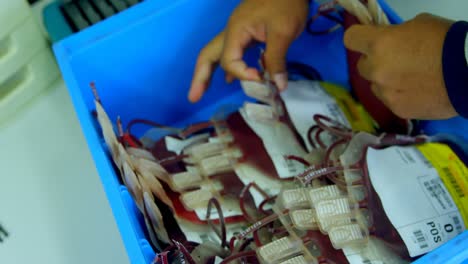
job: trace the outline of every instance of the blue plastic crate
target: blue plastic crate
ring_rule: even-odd
[[[100,176],[129,256],[132,263],[150,263],[155,254],[145,237],[141,216],[125,187],[121,185],[94,118],[91,113],[94,108],[92,92],[89,87],[90,81],[95,81],[104,106],[113,121],[120,115],[124,124],[134,117],[156,120],[166,124],[185,124],[208,119],[220,106],[228,104],[240,105],[246,98],[237,84],[225,85],[223,73],[218,70],[214,76],[212,87],[199,104],[190,104],[186,97],[198,52],[208,41],[224,27],[231,12],[239,2],[238,0],[205,0],[201,1],[179,0],[159,0],[145,2],[68,38],[55,45],[54,50]],[[348,74],[345,50],[342,43],[343,31],[339,31],[325,36],[312,36],[305,33],[293,44],[288,55],[288,59],[309,64],[316,68],[325,79],[348,87]],[[401,19],[382,1],[383,7],[393,22],[398,23]],[[255,63],[257,54],[254,50],[246,56],[248,61]],[[468,127],[464,121],[452,131],[459,132]],[[438,127],[431,127],[431,122],[424,125],[434,133],[438,131]],[[439,255],[445,252],[437,251]]]

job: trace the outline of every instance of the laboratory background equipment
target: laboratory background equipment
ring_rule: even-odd
[[[24,1],[0,1],[0,21],[1,25],[0,32],[0,120],[3,122],[15,113],[23,106],[43,90],[50,86],[59,76],[59,71],[52,53],[44,35],[42,35],[38,24],[29,5]]]
[[[46,29],[52,41],[55,42],[60,40],[72,34],[83,30],[87,28],[127,9],[143,1],[144,0],[61,0],[63,1],[57,0],[47,5],[43,11],[43,18]]]

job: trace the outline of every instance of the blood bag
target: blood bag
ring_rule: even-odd
[[[358,133],[347,145],[346,149],[340,156],[339,163],[331,167],[316,169],[303,173],[299,177],[312,177],[305,182],[309,183],[314,180],[338,171],[343,185],[307,186],[282,191],[276,202],[277,212],[287,212],[289,221],[284,221],[298,230],[318,230],[328,235],[334,248],[342,249],[355,259],[372,259],[376,262],[391,259],[397,263],[409,261],[422,254],[426,253],[465,230],[465,219],[467,204],[463,202],[464,195],[460,183],[466,182],[467,167],[449,145],[443,143],[429,142],[427,137],[412,137],[389,135],[377,137],[364,133]],[[354,254],[358,248],[364,253]],[[438,234],[433,236],[431,231]]]

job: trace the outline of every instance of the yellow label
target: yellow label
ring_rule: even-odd
[[[449,192],[458,208],[466,226],[468,226],[468,170],[464,163],[458,157],[449,146],[439,143],[427,143],[417,147],[421,153],[425,156],[437,171],[444,184]]]
[[[361,131],[370,133],[374,134],[375,132],[376,123],[367,112],[362,105],[355,101],[347,91],[341,87],[330,83],[322,82],[321,84],[325,91],[333,97],[336,101],[340,109],[342,110],[354,131]]]

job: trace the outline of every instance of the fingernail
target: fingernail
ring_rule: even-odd
[[[248,69],[247,72],[247,76],[249,79],[250,80],[255,81],[259,81],[260,79],[259,72],[255,69]]]
[[[279,90],[281,90],[281,91],[286,89],[288,84],[288,77],[286,72],[282,72],[284,73],[280,73],[274,74],[274,75],[273,79],[275,83]]]
[[[199,101],[202,96],[204,90],[202,86],[203,85],[197,84],[192,84],[192,86],[191,86],[188,94],[188,98],[190,102],[194,103],[198,101]]]
[[[229,76],[227,76],[225,77],[225,81],[227,84],[231,84],[234,80],[234,78]]]
[[[195,96],[191,93],[188,94],[188,99],[191,103],[195,103],[196,101],[196,100]]]

